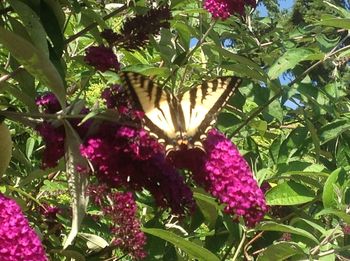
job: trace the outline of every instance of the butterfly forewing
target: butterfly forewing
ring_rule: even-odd
[[[169,101],[171,98],[170,94],[164,91],[151,80],[139,74],[131,72],[122,72],[121,76],[127,86],[134,101],[139,108],[144,111],[145,115],[146,127],[158,138],[163,139],[167,142],[167,139],[174,139],[176,135],[175,134],[175,129],[174,125],[172,121],[171,113],[172,113]]]
[[[202,135],[213,122],[215,116],[226,103],[236,88],[240,83],[240,78],[232,77],[222,77],[200,84],[184,94],[181,102],[181,106],[184,111],[187,132],[188,136],[193,137],[194,141],[199,139],[200,135]]]

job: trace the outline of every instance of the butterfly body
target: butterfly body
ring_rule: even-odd
[[[236,77],[221,77],[201,84],[183,93],[176,95],[159,87],[151,80],[143,75],[131,72],[122,72],[121,76],[133,100],[138,108],[144,111],[145,115],[144,120],[144,126],[151,134],[157,138],[159,142],[165,144],[167,152],[174,150],[198,148],[202,148],[202,140],[206,138],[206,133],[212,126],[215,122],[215,117],[218,112],[225,104],[241,81],[241,79]]]

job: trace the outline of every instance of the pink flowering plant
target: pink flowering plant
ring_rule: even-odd
[[[28,1],[11,0],[0,2],[0,236],[0,261],[81,260],[317,260],[345,260],[349,257],[350,197],[349,88],[349,5],[344,1],[295,1],[289,11],[282,5],[293,1],[264,0],[144,1]],[[207,111],[210,127],[199,125],[194,136],[201,139],[192,140],[184,135],[173,142],[157,132],[161,124],[149,114],[154,106],[159,113],[159,119],[167,114],[167,109],[158,110],[164,103],[163,99],[170,103],[168,123],[175,128],[188,118],[186,107],[199,119],[206,108],[194,106],[210,103],[213,109]],[[218,97],[221,79],[233,79],[236,84],[232,93],[228,92],[231,85],[225,86],[223,96]],[[126,78],[126,72],[135,73],[143,82]]]

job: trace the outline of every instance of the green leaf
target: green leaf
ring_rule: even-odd
[[[280,57],[271,67],[268,73],[268,74],[271,79],[275,79],[277,78],[284,72],[295,67],[299,62],[309,60],[318,60],[323,59],[324,55],[323,53],[318,53],[311,49],[303,48],[294,48],[296,49],[291,49],[289,50]]]
[[[342,28],[345,29],[350,30],[350,18],[332,18],[330,19],[326,19],[319,22],[318,24],[323,25],[330,26],[338,28]]]
[[[79,147],[81,144],[80,138],[69,122],[65,121],[64,122],[66,137],[65,143],[66,147],[66,172],[68,176],[68,183],[69,187],[70,195],[72,199],[72,225],[71,230],[64,243],[63,249],[66,249],[73,241],[77,235],[81,225],[83,219],[86,213],[86,208],[88,203],[87,190],[88,181],[87,176],[81,173],[77,173],[77,166],[88,169],[88,165],[86,159],[81,156],[79,149]]]
[[[7,91],[11,94],[17,99],[22,102],[26,107],[27,105],[28,110],[31,111],[37,112],[37,108],[39,107],[35,104],[34,97],[30,96],[24,91],[21,90],[14,86],[9,84],[3,83],[4,84],[0,84],[5,88],[3,89]]]
[[[61,30],[63,30],[63,29],[65,22],[65,14],[63,10],[64,10],[61,6],[59,1],[53,0],[44,0],[44,1],[51,9],[55,16]]]
[[[148,228],[144,228],[142,229],[145,233],[150,234],[156,236],[171,243],[175,246],[179,248],[188,254],[192,257],[199,260],[208,261],[217,261],[221,260],[218,257],[208,250],[198,245],[179,236],[171,232],[164,230],[160,229]]]
[[[36,141],[34,138],[31,137],[27,139],[26,146],[26,156],[29,160],[31,158],[33,151]]]
[[[266,200],[268,205],[296,205],[306,203],[312,201],[315,197],[314,193],[307,187],[301,184],[297,183],[293,181],[290,181],[279,184],[271,189],[266,193]]]
[[[262,120],[256,120],[251,122],[250,121],[249,126],[257,130],[262,137],[264,134],[267,130],[267,122]]]
[[[27,31],[30,36],[32,41],[36,47],[38,49],[47,57],[49,57],[49,53],[48,46],[46,38],[47,36],[45,30],[40,21],[40,19],[32,9],[27,5],[20,1],[16,0],[8,0],[9,3],[19,16],[23,23]]]
[[[315,148],[316,158],[317,163],[319,161],[320,153],[321,153],[320,142],[319,138],[317,134],[317,131],[315,127],[311,121],[305,117],[306,119],[305,118],[306,125],[311,135],[312,140]]]
[[[73,250],[60,250],[52,249],[51,248],[50,253],[55,253],[61,256],[67,257],[66,261],[67,260],[81,261],[85,261],[86,260],[84,256],[85,255],[83,255],[77,251]]]
[[[324,185],[323,193],[322,196],[323,204],[325,208],[335,208],[337,205],[339,201],[339,196],[340,190],[344,183],[346,178],[347,173],[346,172],[343,168],[338,168],[330,174]]]
[[[268,246],[258,257],[257,261],[269,261],[273,260],[275,261],[286,260],[291,257],[295,255],[304,255],[306,259],[306,255],[305,254],[302,250],[297,244],[289,242],[279,242],[275,244]]]
[[[218,216],[218,211],[220,208],[218,204],[215,200],[215,199],[209,196],[199,192],[194,192],[193,195],[196,200],[196,202],[203,215],[209,224],[208,225],[209,229],[210,228],[214,227]]]
[[[316,218],[325,215],[334,215],[340,218],[345,222],[350,225],[350,215],[344,211],[342,211],[331,209],[324,209],[316,214]]]
[[[48,168],[44,170],[42,169],[36,169],[30,172],[25,178],[21,179],[20,183],[20,187],[24,187],[25,186],[31,182],[36,179],[41,179],[45,177],[51,173],[56,172],[60,170],[64,170],[60,163],[57,167],[53,168]],[[56,184],[53,182],[49,181],[49,182],[45,184],[49,186],[45,188],[52,189],[56,189],[52,187],[51,188],[51,184]],[[62,190],[62,189],[61,185],[60,187],[55,190]]]
[[[108,246],[109,246],[108,242],[100,236],[88,233],[79,233],[78,236],[86,240],[87,242],[87,247],[91,250],[95,251],[99,251],[104,248]]]
[[[321,145],[331,140],[336,138],[344,132],[349,130],[350,128],[350,120],[347,118],[341,118],[343,119],[338,119],[322,127],[319,131],[319,136],[321,144]]]
[[[135,72],[140,73],[147,76],[157,76],[166,77],[170,75],[170,72],[168,68],[160,67],[155,67],[150,65],[144,64],[135,64],[137,65],[132,65],[124,68],[124,71],[131,71]]]
[[[6,30],[0,26],[0,41],[11,53],[24,67],[25,69],[53,91],[57,97],[63,109],[66,105],[65,96],[65,90],[64,85],[62,79],[54,66],[48,58],[40,51],[34,47],[31,43],[12,32]]]
[[[319,243],[318,239],[315,236],[308,232],[302,229],[287,225],[277,223],[270,221],[268,221],[256,227],[256,230],[260,231],[276,231],[289,233],[299,235],[307,238],[312,240],[313,241],[317,244]]]

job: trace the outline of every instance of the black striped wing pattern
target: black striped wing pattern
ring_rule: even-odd
[[[202,148],[202,140],[206,137],[206,133],[215,122],[215,116],[226,103],[241,82],[241,79],[237,77],[221,77],[205,82],[192,88],[188,91],[176,96],[161,88],[154,82],[148,78],[140,74],[132,72],[121,72],[120,75],[138,109],[143,110],[145,114],[144,120],[146,129],[162,143],[166,145],[167,152],[185,145],[189,148],[197,147]]]

